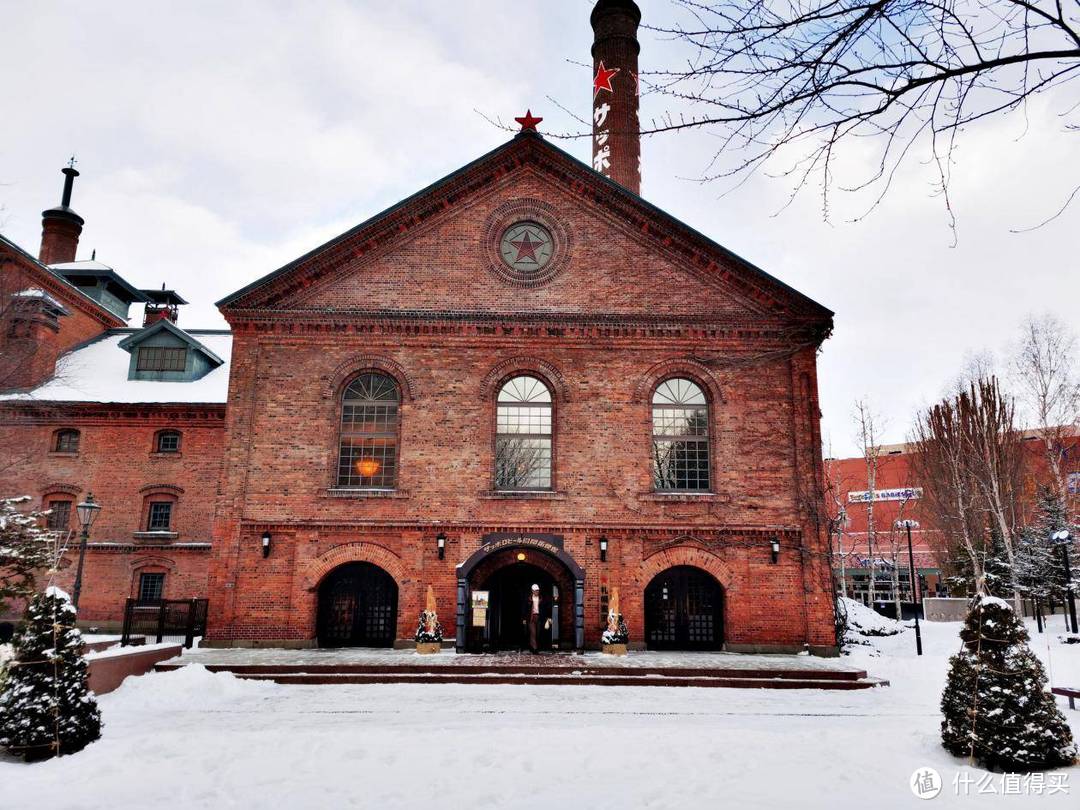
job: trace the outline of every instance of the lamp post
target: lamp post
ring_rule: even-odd
[[[76,510],[81,526],[81,531],[78,562],[72,597],[73,607],[78,610],[81,591],[85,556],[90,529],[102,507],[94,501],[92,493],[88,493],[85,501],[76,505]]]
[[[911,581],[912,599],[915,606],[915,630],[917,655],[921,656],[923,654],[919,616],[921,605],[921,594],[918,588],[917,576],[914,562],[912,538],[911,534],[912,528],[918,528],[918,522],[910,519],[906,519],[896,522],[897,528],[906,528],[909,557],[909,573]]]
[[[1055,533],[1052,537],[1061,552],[1064,577],[1065,596],[1068,607],[1069,622],[1071,626],[1071,632],[1075,634],[1078,630],[1076,606],[1073,592],[1071,567],[1068,548],[1071,535],[1066,529]]]

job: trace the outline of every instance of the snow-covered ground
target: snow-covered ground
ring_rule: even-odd
[[[959,624],[924,623],[925,656],[916,659],[911,630],[858,647],[847,660],[891,681],[892,687],[852,692],[671,688],[441,685],[287,686],[210,674],[200,666],[128,680],[119,690],[101,698],[105,736],[80,754],[34,765],[0,758],[0,805],[4,808],[255,808],[546,808],[772,808],[1037,807],[1077,807],[1080,794],[1080,766],[1043,777],[1043,784],[1017,783],[1028,795],[999,795],[1012,786],[951,756],[940,747],[938,703],[949,655],[957,649]],[[1049,635],[1033,635],[1033,648],[1049,666],[1054,684],[1080,684],[1080,645],[1060,645],[1061,617],[1054,618]],[[945,783],[940,795],[924,805],[908,786],[913,771],[936,768]],[[1080,733],[1080,712],[1065,709],[1075,733]],[[1048,795],[1061,778],[1066,778],[1069,791]]]

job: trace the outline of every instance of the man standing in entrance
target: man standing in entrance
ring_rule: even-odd
[[[534,654],[538,654],[538,629],[540,613],[540,605],[541,599],[539,585],[533,584],[531,588],[531,593],[529,601],[528,631],[530,652]]]

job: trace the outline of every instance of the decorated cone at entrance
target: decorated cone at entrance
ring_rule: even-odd
[[[441,649],[443,634],[442,627],[438,620],[433,586],[428,585],[427,589],[425,610],[421,611],[415,638],[417,652],[423,654],[438,653]]]
[[[611,592],[609,606],[607,627],[602,636],[602,649],[604,653],[615,655],[625,655],[627,651],[628,635],[628,630],[620,611],[619,600],[619,590],[616,586]]]

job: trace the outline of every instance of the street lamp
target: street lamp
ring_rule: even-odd
[[[1062,530],[1052,534],[1052,539],[1061,551],[1064,576],[1064,584],[1067,603],[1069,611],[1069,618],[1071,626],[1071,632],[1075,634],[1078,630],[1077,615],[1072,583],[1072,577],[1068,547],[1071,536],[1068,530]]]
[[[73,605],[77,612],[81,591],[85,556],[90,528],[96,519],[98,513],[101,509],[100,505],[95,502],[92,493],[88,493],[85,501],[76,505],[76,509],[81,528],[78,563],[72,598]]]
[[[909,573],[911,581],[912,597],[915,607],[915,628],[917,655],[921,656],[923,654],[919,616],[921,605],[921,594],[919,590],[913,555],[913,550],[911,530],[920,526],[916,520],[904,519],[895,522],[896,528],[906,528],[909,556]]]

